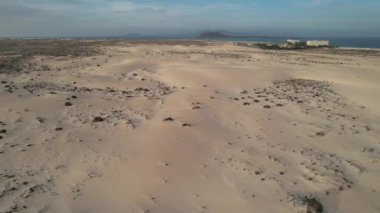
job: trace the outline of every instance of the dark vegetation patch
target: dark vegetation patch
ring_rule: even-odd
[[[81,57],[86,57],[91,56],[98,55],[102,53],[100,46],[101,43],[96,41],[90,41],[72,40],[68,41],[60,40],[20,40],[16,39],[14,40],[8,39],[0,40],[0,73],[15,73],[24,71],[28,67],[29,61],[33,56],[49,56],[58,57],[62,56]]]
[[[75,86],[71,84],[57,84],[49,82],[34,82],[28,82],[21,85],[17,88],[22,90],[30,94],[42,95],[45,94],[71,93],[82,93],[80,94],[95,92],[106,94],[114,97],[126,99],[130,98],[139,97],[143,96],[149,99],[155,99],[161,96],[170,94],[174,91],[171,88],[160,82],[155,82],[150,86],[146,88],[139,88],[127,90],[120,90],[108,88],[94,88]],[[71,96],[72,99],[76,99],[79,97],[75,95]]]
[[[153,40],[137,40],[131,41],[119,40],[119,42],[121,42],[129,44],[139,44],[158,45],[173,45],[192,46],[198,46],[202,47],[212,45],[210,42],[203,41],[187,40],[159,40],[161,41]]]
[[[236,97],[231,97],[235,100],[240,101],[243,105],[262,108],[268,110],[276,110],[287,111],[287,113],[294,113],[296,108],[297,113],[302,113],[310,117],[316,118],[324,120],[324,125],[312,124],[323,130],[312,133],[313,136],[319,137],[323,137],[330,132],[334,132],[340,135],[345,134],[351,134],[355,135],[372,131],[367,122],[359,118],[358,113],[364,109],[350,101],[345,97],[337,93],[334,89],[334,85],[330,82],[307,79],[288,79],[290,80],[278,81],[273,82],[273,85],[263,88],[256,88],[240,94]],[[291,112],[286,110],[293,107]]]

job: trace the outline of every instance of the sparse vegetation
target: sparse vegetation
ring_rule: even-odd
[[[5,39],[0,41],[0,73],[7,73],[22,72],[28,63],[29,60],[34,56],[49,56],[58,57],[62,56],[83,57],[91,56],[101,54],[99,42],[95,41],[88,41],[72,40],[68,41],[60,40],[15,40]],[[47,72],[50,68],[46,66],[41,69]]]

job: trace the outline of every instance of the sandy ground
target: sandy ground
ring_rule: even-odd
[[[101,52],[90,56],[60,56],[36,55],[27,60],[29,64],[20,71],[0,73],[0,212],[159,212],[163,213],[192,212],[293,212],[320,211],[329,212],[380,212],[380,53],[375,51],[345,50],[270,51],[236,45],[232,43],[164,42],[121,42],[101,45]]]

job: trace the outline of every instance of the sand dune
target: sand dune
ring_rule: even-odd
[[[78,54],[73,50],[65,54],[39,53],[22,60],[15,70],[12,52],[1,51],[0,84],[0,212],[267,212],[321,212],[322,208],[324,212],[380,212],[380,184],[380,109],[380,55],[377,51],[341,50],[268,51],[230,43],[173,41],[161,42],[88,42],[78,44],[86,54]]]

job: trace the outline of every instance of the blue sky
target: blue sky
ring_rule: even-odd
[[[112,0],[0,0],[0,36],[97,36],[124,35],[130,33],[137,33],[154,35],[192,33],[204,30],[210,30],[221,29],[233,32],[240,32],[252,34],[261,34],[282,36],[353,37],[380,37],[380,0],[236,0],[230,1],[224,0]]]

